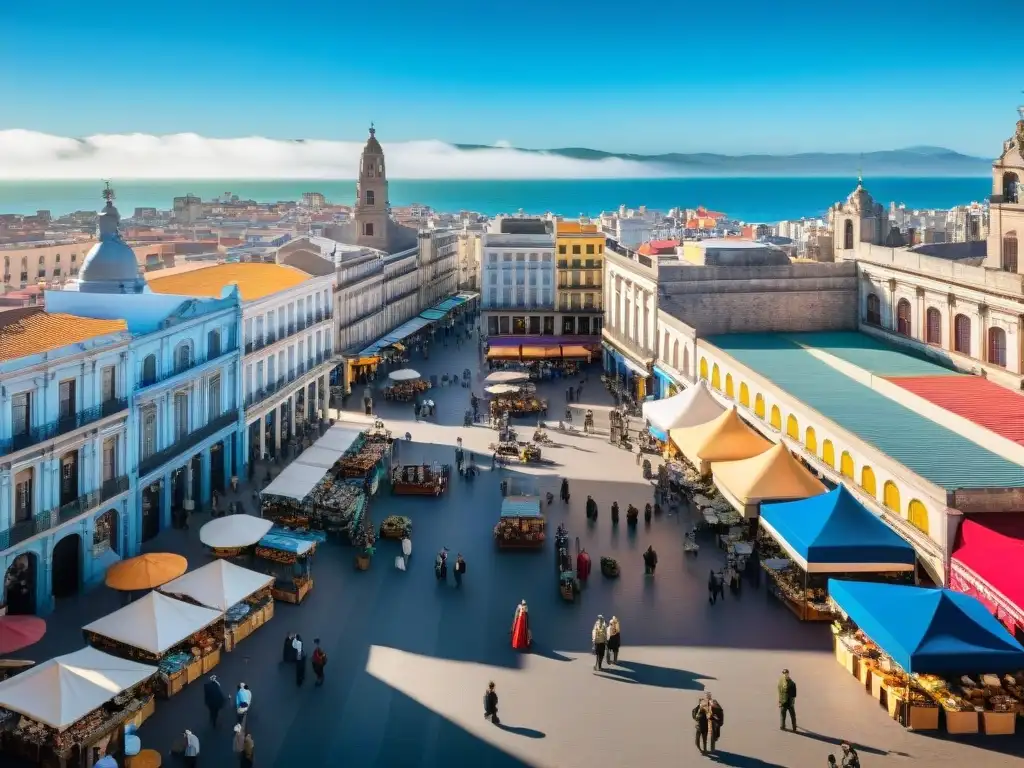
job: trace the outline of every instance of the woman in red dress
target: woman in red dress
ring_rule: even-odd
[[[513,649],[520,650],[525,650],[529,648],[532,642],[532,636],[529,628],[528,607],[524,599],[516,609],[514,616],[511,633],[512,643]]]

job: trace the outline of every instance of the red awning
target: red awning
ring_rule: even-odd
[[[954,564],[958,562],[973,572],[1020,610],[1024,613],[1024,513],[990,513],[966,516],[961,526],[953,556]]]

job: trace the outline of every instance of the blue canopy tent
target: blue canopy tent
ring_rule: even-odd
[[[840,486],[831,492],[797,501],[761,505],[760,527],[776,539],[794,562],[808,573],[881,573],[915,570],[916,556],[914,548],[859,502],[844,486]]]
[[[976,598],[950,590],[830,579],[828,586],[831,599],[863,632],[908,673],[951,674],[969,672],[1003,673],[1024,668],[1024,649]]]

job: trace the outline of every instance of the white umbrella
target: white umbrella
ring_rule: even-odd
[[[205,524],[200,530],[200,541],[207,546],[219,549],[226,549],[249,546],[258,542],[273,526],[272,521],[245,514],[238,514],[215,519]]]
[[[389,375],[389,379],[393,381],[399,382],[415,380],[420,378],[420,373],[412,369],[401,369],[391,372]]]
[[[528,380],[529,374],[523,372],[511,371],[498,371],[487,376],[484,382],[490,384],[508,383]]]
[[[514,386],[507,384],[497,384],[484,389],[488,393],[498,395],[511,393],[518,391],[519,387]]]

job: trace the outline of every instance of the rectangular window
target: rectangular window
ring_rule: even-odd
[[[102,369],[102,402],[108,402],[116,398],[116,370],[115,366],[107,366]]]
[[[189,399],[187,393],[176,393],[174,397],[175,425],[175,440],[180,441],[187,437],[189,430]]]
[[[15,477],[15,524],[31,520],[33,516],[33,469],[19,471]]]
[[[564,335],[575,335],[575,318],[571,316],[563,316],[562,333]]]
[[[207,400],[208,408],[208,412],[207,417],[208,421],[213,421],[221,415],[221,383],[220,376],[218,375],[210,379],[208,387],[208,396]],[[268,362],[272,365],[273,362],[272,357]]]
[[[498,318],[499,322],[499,335],[509,335],[509,317],[503,315]]]
[[[513,335],[521,335],[525,334],[527,330],[526,319],[524,316],[514,316],[512,319],[512,331]]]
[[[58,416],[61,421],[74,420],[76,413],[76,388],[74,379],[71,379],[60,382],[59,387],[59,412]]]
[[[106,482],[115,478],[117,474],[116,471],[116,459],[117,437],[112,437],[104,441],[102,458],[103,464],[103,470],[102,481]]]
[[[563,244],[558,246],[558,253],[564,255],[567,253],[567,249],[566,245]]]
[[[31,425],[31,392],[23,392],[14,395],[12,398],[12,415],[13,419],[12,430],[13,436],[20,436],[25,435],[29,432]]]
[[[487,332],[489,336],[493,336],[499,334],[498,325],[498,317],[493,315],[487,317]]]
[[[592,244],[587,244],[586,247],[586,254],[590,255],[594,254],[595,250],[595,246]]]
[[[581,246],[579,245],[573,245],[572,248],[572,253],[573,255],[577,255],[581,254]]]
[[[539,335],[541,332],[541,317],[537,315],[533,315],[529,317],[529,333],[533,335]]]
[[[555,320],[554,316],[543,316],[543,335],[547,335],[549,336],[554,335],[554,331],[555,325],[554,320]]]
[[[581,317],[577,319],[577,335],[590,335],[590,318],[586,317]]]

